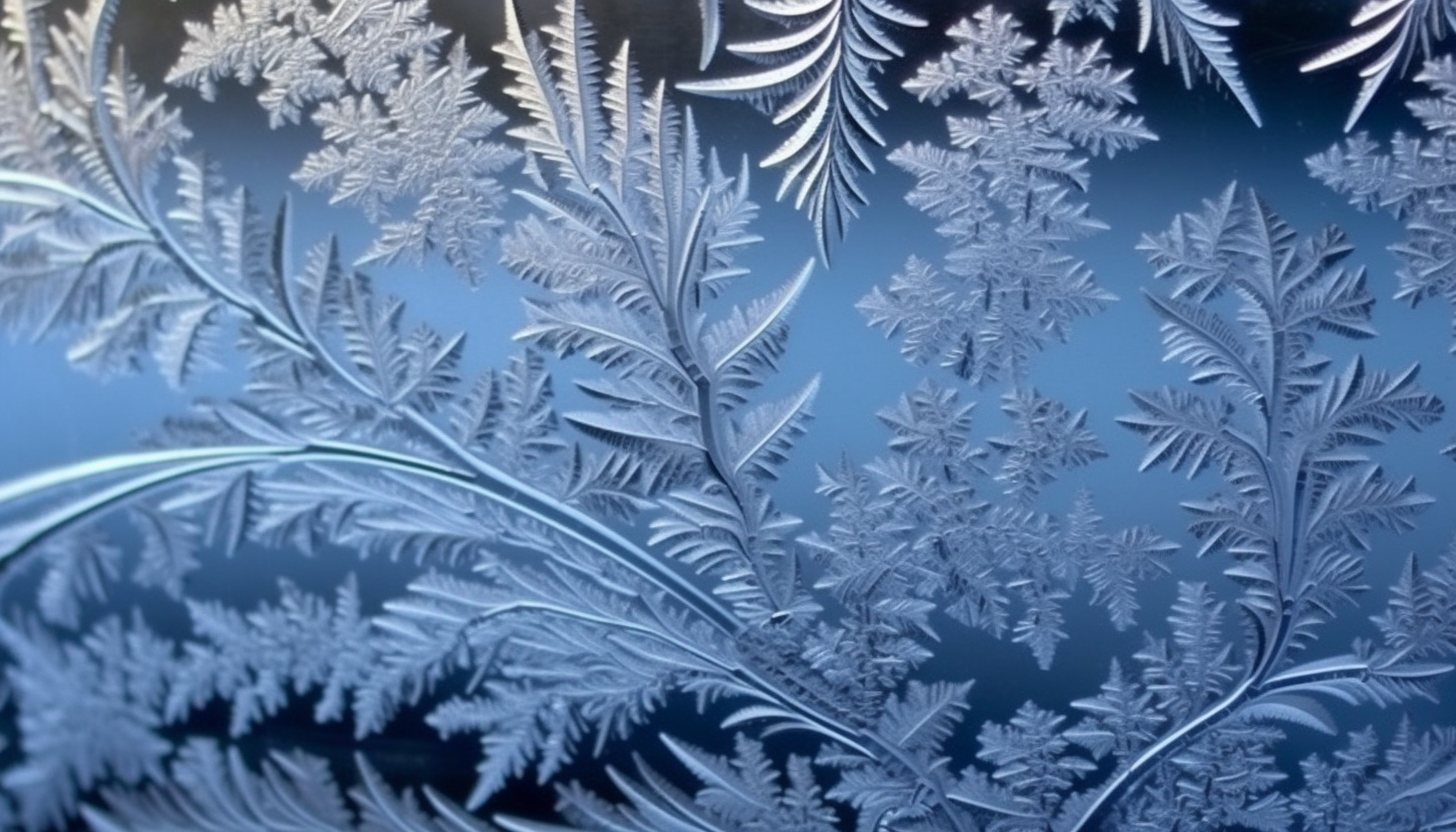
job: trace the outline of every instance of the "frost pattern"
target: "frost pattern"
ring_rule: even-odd
[[[913,362],[939,364],[978,384],[1004,378],[1019,382],[1026,377],[1029,360],[1049,342],[1067,340],[1072,322],[1102,308],[1116,297],[1097,286],[1089,268],[1065,251],[1066,246],[1106,227],[1091,216],[1083,194],[1091,183],[1086,168],[1090,158],[1130,150],[1156,138],[1139,117],[1126,110],[1134,101],[1127,70],[1115,69],[1098,42],[1081,48],[1055,39],[1038,52],[1015,18],[988,7],[948,31],[956,47],[922,67],[904,86],[921,100],[941,104],[954,97],[977,103],[978,115],[946,117],[950,147],[909,143],[895,150],[889,159],[918,180],[906,200],[937,221],[937,230],[952,246],[941,268],[913,255],[885,289],[876,288],[858,304],[871,324],[903,339],[902,353]]]
[[[161,736],[157,705],[166,688],[170,664],[170,646],[149,631],[139,618],[129,625],[110,617],[92,628],[80,642],[63,643],[30,622],[0,622],[0,640],[12,662],[5,675],[16,699],[24,761],[8,768],[0,778],[18,808],[19,819],[27,829],[59,828],[77,810],[80,794],[107,782],[131,786],[162,776],[161,764],[171,745]]]
[[[1456,304],[1456,272],[1451,269],[1449,252],[1456,229],[1449,202],[1452,189],[1456,187],[1456,159],[1449,139],[1456,134],[1449,114],[1456,105],[1456,62],[1449,57],[1429,61],[1415,79],[1429,87],[1435,96],[1411,100],[1407,105],[1425,128],[1425,136],[1394,135],[1387,151],[1364,131],[1306,160],[1313,177],[1350,199],[1351,203],[1362,211],[1387,211],[1405,224],[1408,238],[1391,249],[1401,259],[1400,286],[1396,298],[1414,305],[1434,297]]]
[[[760,163],[765,167],[785,167],[778,198],[793,194],[794,204],[812,218],[822,255],[827,262],[831,244],[844,236],[848,223],[869,200],[857,180],[864,173],[874,173],[878,147],[886,144],[873,117],[891,107],[872,77],[884,63],[903,57],[894,30],[927,26],[927,20],[889,0],[792,0],[788,2],[744,1],[745,6],[788,29],[788,33],[728,45],[725,50],[746,61],[764,64],[765,68],[726,77],[677,83],[677,88],[699,94],[747,99],[771,114],[774,124],[790,123],[794,131]],[[1164,64],[1176,63],[1190,89],[1196,75],[1216,76],[1230,91],[1256,125],[1262,124],[1258,109],[1239,72],[1227,32],[1238,25],[1238,19],[1214,10],[1203,0],[1138,0],[1139,51],[1145,50],[1156,36]],[[1047,0],[1057,33],[1067,24],[1091,17],[1113,29],[1122,0]],[[706,67],[719,39],[722,26],[720,0],[700,1],[703,32],[701,66]]]
[[[1302,240],[1256,193],[1230,187],[1200,212],[1180,216],[1165,234],[1146,237],[1140,247],[1170,290],[1147,296],[1161,320],[1166,357],[1189,365],[1192,381],[1221,388],[1228,397],[1208,398],[1169,388],[1132,394],[1139,412],[1121,419],[1150,445],[1141,467],[1164,466],[1193,475],[1216,470],[1232,490],[1186,505],[1204,552],[1226,552],[1234,562],[1224,572],[1242,588],[1238,602],[1251,625],[1240,653],[1219,635],[1223,607],[1202,584],[1182,584],[1172,615],[1173,641],[1150,638],[1135,658],[1144,664],[1143,683],[1170,721],[1161,738],[1147,745],[1079,812],[1079,825],[1109,810],[1109,800],[1146,770],[1153,774],[1149,792],[1121,810],[1132,825],[1168,825],[1185,816],[1269,830],[1287,828],[1291,818],[1285,797],[1273,788],[1283,777],[1267,770],[1280,730],[1264,723],[1295,725],[1334,734],[1338,731],[1322,698],[1349,703],[1390,704],[1424,694],[1427,682],[1448,666],[1430,663],[1386,630],[1384,646],[1358,640],[1347,655],[1304,658],[1338,607],[1361,591],[1362,557],[1369,528],[1406,528],[1431,499],[1415,491],[1412,480],[1388,480],[1366,451],[1398,429],[1426,427],[1440,419],[1444,405],[1416,385],[1416,366],[1394,374],[1369,370],[1358,356],[1341,371],[1313,347],[1320,332],[1351,338],[1372,338],[1364,273],[1340,265],[1352,250],[1336,227]],[[1218,785],[1197,795],[1186,786],[1190,780]],[[1109,685],[1124,685],[1115,667]],[[1391,604],[1403,605],[1398,584]],[[1222,307],[1237,307],[1232,323]]]
[[[777,510],[765,489],[805,428],[817,378],[783,400],[749,405],[751,393],[762,386],[785,349],[786,319],[813,266],[807,263],[784,286],[710,320],[703,305],[745,272],[735,264],[736,252],[754,241],[747,231],[757,209],[747,198],[747,172],[729,178],[712,153],[704,160],[692,111],[679,112],[665,97],[663,86],[644,92],[624,47],[599,84],[592,29],[579,10],[549,33],[550,43],[522,35],[513,17],[502,53],[519,82],[510,89],[537,121],[516,131],[535,163],[553,171],[558,188],[534,200],[544,211],[521,222],[504,244],[504,262],[523,277],[553,292],[552,300],[527,302],[528,324],[516,337],[563,355],[580,353],[614,371],[610,378],[578,383],[607,409],[566,416],[576,427],[618,449],[623,461],[610,463],[619,482],[663,497],[667,513],[653,522],[652,542],[701,573],[713,573],[721,583],[714,591],[750,618],[788,614],[797,590],[789,534],[799,521]]]
[[[1145,51],[1156,36],[1163,62],[1170,65],[1176,60],[1186,86],[1191,89],[1195,75],[1216,77],[1236,99],[1256,126],[1262,126],[1262,120],[1253,97],[1241,77],[1228,32],[1239,25],[1239,19],[1218,11],[1203,0],[1138,0],[1138,50]],[[1083,19],[1095,19],[1109,29],[1113,28],[1118,10],[1131,0],[1048,0],[1048,7],[1053,15],[1054,29],[1059,32],[1064,25]]]
[[[107,832],[209,832],[226,829],[235,832],[274,832],[281,829],[307,829],[340,832],[485,832],[490,828],[426,786],[422,791],[429,810],[424,809],[415,793],[395,793],[360,755],[354,759],[361,784],[348,791],[348,802],[333,777],[326,760],[296,752],[288,754],[275,752],[254,772],[235,748],[224,751],[207,740],[194,740],[179,749],[169,769],[167,784],[138,792],[106,791],[101,806],[87,806],[82,813],[90,828]]]
[[[878,416],[891,429],[890,454],[856,471],[847,458],[833,471],[821,469],[819,491],[833,501],[832,523],[826,536],[813,535],[805,540],[828,573],[817,584],[857,616],[815,633],[812,655],[818,665],[850,685],[869,678],[891,687],[931,655],[915,635],[934,632],[929,614],[938,608],[957,622],[1027,645],[1042,668],[1050,668],[1058,643],[1067,638],[1061,606],[1084,574],[1092,585],[1094,601],[1106,603],[1115,627],[1124,628],[1134,623],[1133,581],[1165,569],[1161,559],[1178,547],[1142,526],[1106,534],[1089,493],[1081,492],[1064,518],[1038,509],[1036,500],[1043,488],[1065,474],[1107,455],[1085,424],[1085,416],[1031,390],[1008,393],[1002,407],[1015,426],[1014,434],[986,439],[989,448],[971,445],[972,406],[961,404],[956,390],[925,382]]]
[[[220,80],[231,78],[258,89],[258,99],[275,127],[309,116],[321,129],[325,146],[304,158],[293,178],[307,189],[328,188],[333,202],[357,204],[380,233],[360,262],[391,262],[403,255],[417,260],[435,250],[471,280],[479,280],[506,196],[494,177],[519,157],[517,151],[487,139],[506,121],[503,115],[475,95],[483,70],[469,66],[463,40],[446,47],[446,32],[428,21],[426,3],[388,0],[342,0],[334,4],[264,0],[217,5],[209,24],[188,23],[188,39],[168,81],[196,87],[210,101]]]
[[[1317,639],[1359,593],[1372,529],[1409,529],[1431,499],[1381,467],[1378,448],[1395,431],[1432,426],[1445,411],[1409,369],[1392,372],[1324,357],[1323,340],[1372,338],[1372,298],[1338,228],[1301,237],[1256,194],[1233,187],[1141,243],[1159,287],[1146,294],[1170,360],[1186,364],[1193,385],[1135,392],[1123,422],[1149,446],[1142,464],[1220,480],[1219,491],[1186,505],[1202,553],[1223,558],[1227,583],[1179,580],[1170,606],[1145,615],[1143,585],[1169,571],[1176,545],[1150,527],[1108,529],[1091,492],[1055,495],[1108,453],[1082,412],[1030,384],[1030,361],[1110,300],[1070,249],[1098,226],[1084,197],[1087,161],[1149,142],[1128,82],[1099,45],[1035,44],[1012,17],[988,8],[950,29],[955,48],[919,69],[906,89],[932,104],[958,95],[978,111],[948,120],[952,148],[908,144],[892,157],[918,177],[911,199],[953,245],[941,269],[918,259],[860,305],[915,360],[949,368],[878,411],[888,447],[864,465],[845,457],[818,473],[830,520],[817,530],[785,512],[779,477],[805,432],[819,383],[778,377],[813,262],[758,288],[746,265],[757,241],[747,164],[726,167],[664,83],[643,83],[629,41],[604,58],[587,11],[568,0],[536,31],[510,5],[497,55],[519,118],[510,124],[475,95],[482,69],[413,2],[220,5],[209,24],[193,24],[172,80],[208,91],[224,77],[255,85],[276,120],[313,117],[326,132],[312,182],[374,209],[419,196],[414,220],[433,235],[427,203],[455,218],[430,171],[395,169],[397,130],[458,140],[475,230],[494,227],[507,197],[493,177],[524,159],[511,228],[475,239],[530,285],[518,352],[499,367],[473,370],[464,335],[413,322],[405,303],[345,263],[337,240],[297,241],[289,203],[267,212],[189,151],[181,115],[132,77],[111,42],[116,0],[80,11],[8,6],[0,64],[0,322],[12,333],[69,337],[71,362],[104,376],[151,366],[182,389],[235,343],[247,380],[235,399],[201,399],[134,450],[0,482],[0,558],[14,587],[33,581],[35,614],[10,610],[0,626],[8,717],[0,818],[29,830],[308,829],[411,832],[795,828],[799,830],[1394,829],[1443,827],[1456,815],[1456,740],[1450,728],[1366,730],[1305,759],[1291,783],[1276,758],[1287,732],[1339,733],[1331,706],[1398,705],[1433,693],[1456,651],[1456,555],[1407,559],[1368,635],[1341,653]],[[943,645],[1006,638],[1048,669],[1070,636],[1063,605],[1081,592],[1142,645],[1113,658],[1098,689],[1064,704],[1040,693],[999,718],[977,712],[977,695],[1000,678],[938,663]],[[406,585],[380,594],[352,574],[320,592],[283,579],[267,598],[211,600],[193,582],[217,558],[291,554],[390,560]],[[458,798],[389,784],[366,752],[419,723],[443,740],[464,735],[478,747],[471,790]],[[354,735],[353,773],[301,752],[247,750],[296,705]],[[500,799],[529,778],[557,789],[551,821],[499,811]],[[582,408],[559,413],[553,366],[575,357]],[[1145,27],[1178,12],[1226,28],[1199,3],[1143,4]],[[1002,386],[996,435],[983,435],[972,394]],[[1112,3],[1053,3],[1057,23],[1115,14]],[[663,728],[684,712],[708,727],[689,739]],[[1353,151],[1314,163],[1333,179],[1354,165]],[[228,741],[197,735],[225,712]]]
[[[1369,58],[1361,70],[1362,83],[1345,125],[1346,132],[1352,128],[1394,71],[1397,75],[1406,73],[1418,53],[1424,60],[1431,57],[1434,42],[1445,37],[1456,21],[1456,5],[1447,0],[1366,0],[1351,18],[1350,27],[1358,31],[1343,42],[1309,59],[1301,65],[1301,72],[1311,72],[1356,59]]]
[[[892,0],[790,0],[784,2],[745,1],[745,5],[763,17],[788,29],[784,34],[727,45],[728,52],[764,68],[726,77],[677,83],[678,89],[699,94],[740,98],[756,102],[772,114],[773,124],[791,123],[794,131],[759,163],[764,167],[784,167],[778,198],[792,194],[795,207],[805,211],[813,222],[822,255],[827,261],[831,244],[844,236],[849,221],[868,200],[857,180],[862,173],[875,171],[876,148],[886,144],[873,121],[890,106],[873,79],[883,63],[905,54],[895,40],[895,29],[924,27],[927,22]],[[712,51],[719,25],[718,0],[702,4],[704,32],[704,67]]]

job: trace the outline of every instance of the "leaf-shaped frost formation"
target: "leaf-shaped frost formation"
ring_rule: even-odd
[[[1073,831],[1093,828],[1115,811],[1124,822],[1157,826],[1193,816],[1273,832],[1292,823],[1291,800],[1276,788],[1284,777],[1273,764],[1272,745],[1284,736],[1270,721],[1330,733],[1334,722],[1322,699],[1382,704],[1430,694],[1426,682],[1451,666],[1421,660],[1414,638],[1433,654],[1446,652],[1443,618],[1431,611],[1432,586],[1446,586],[1445,569],[1419,579],[1413,563],[1394,593],[1390,614],[1378,621],[1391,645],[1381,649],[1358,641],[1352,654],[1295,663],[1334,615],[1335,606],[1360,591],[1361,551],[1369,548],[1368,529],[1401,526],[1427,502],[1408,481],[1386,481],[1368,453],[1399,427],[1424,428],[1442,416],[1442,403],[1414,385],[1414,369],[1395,375],[1369,373],[1359,357],[1338,373],[1314,348],[1318,332],[1368,338],[1370,303],[1361,272],[1341,265],[1351,249],[1336,228],[1302,239],[1253,192],[1231,186],[1199,212],[1180,216],[1165,234],[1145,237],[1140,247],[1170,291],[1149,297],[1162,320],[1167,357],[1190,365],[1192,380],[1233,392],[1234,403],[1171,390],[1133,394],[1141,413],[1122,420],[1151,444],[1143,465],[1220,473],[1232,492],[1187,504],[1205,552],[1226,551],[1235,563],[1224,572],[1244,589],[1238,601],[1253,625],[1242,653],[1224,638],[1225,604],[1203,583],[1182,583],[1170,616],[1171,640],[1149,637],[1134,658],[1144,666],[1138,681],[1127,679],[1116,664],[1101,696],[1074,703],[1092,716],[1065,735],[1099,755],[1112,750],[1121,760],[1111,779],[1070,802],[1065,814]],[[1126,710],[1150,696],[1164,725],[1130,721]],[[1136,739],[1123,745],[1110,730],[1112,718]]]
[[[1065,718],[1028,702],[1022,705],[1007,724],[986,723],[978,735],[979,750],[976,756],[995,767],[993,778],[1009,790],[1018,806],[1034,816],[1049,817],[1054,815],[1062,795],[1067,793],[1084,773],[1096,768],[1091,760],[1069,751],[1070,744],[1062,735],[1061,726]]]
[[[1218,11],[1204,0],[1137,0],[1138,44],[1139,51],[1145,51],[1156,36],[1163,63],[1170,65],[1176,60],[1186,87],[1191,89],[1196,74],[1209,77],[1223,84],[1240,104],[1256,126],[1262,126],[1262,120],[1252,96],[1243,81],[1229,38],[1229,31],[1239,26],[1239,19]],[[1058,34],[1067,25],[1086,19],[1096,19],[1104,28],[1113,29],[1120,9],[1132,0],[1049,0],[1048,7],[1053,16],[1053,31]]]
[[[527,301],[528,324],[516,336],[562,355],[583,354],[613,374],[578,385],[606,409],[567,415],[572,424],[663,473],[651,488],[667,494],[668,515],[654,522],[653,541],[693,568],[720,576],[722,595],[748,617],[787,614],[800,588],[786,533],[798,522],[775,507],[765,488],[806,426],[817,378],[784,400],[750,406],[748,397],[776,367],[788,332],[787,317],[813,264],[807,264],[785,284],[750,303],[710,318],[710,300],[744,272],[735,262],[738,251],[758,240],[746,231],[758,208],[748,199],[747,169],[730,177],[710,152],[705,160],[692,112],[675,107],[661,87],[644,91],[625,46],[605,68],[595,54],[595,31],[577,6],[566,2],[546,38],[522,33],[513,12],[508,18],[510,39],[498,49],[518,81],[511,89],[533,120],[510,131],[525,142],[533,162],[557,189],[527,196],[541,210],[518,224],[503,244],[509,268],[555,295]]]
[[[967,706],[965,700],[972,684],[926,683],[913,680],[907,686],[904,697],[890,700],[886,705],[879,727],[884,734],[907,752],[932,758],[944,744],[961,720]]]
[[[344,711],[346,692],[359,686],[375,657],[370,637],[370,621],[361,617],[357,586],[351,576],[338,590],[333,603],[304,593],[286,581],[282,583],[282,598],[277,606],[262,606],[244,617],[218,603],[188,602],[188,606],[197,640],[187,643],[168,690],[167,713],[174,720],[216,698],[227,700],[231,711],[229,733],[238,738],[287,703],[290,693],[297,696],[317,686],[323,690],[313,713],[319,723],[341,719]]]
[[[1333,760],[1320,755],[1311,755],[1300,762],[1305,787],[1293,795],[1292,805],[1303,818],[1307,828],[1316,832],[1354,832],[1359,829],[1395,827],[1406,823],[1429,824],[1441,822],[1450,815],[1449,785],[1456,780],[1456,737],[1450,729],[1437,729],[1420,736],[1407,719],[1403,719],[1394,737],[1381,754],[1379,738],[1372,727],[1349,734],[1347,746],[1333,754]]]
[[[857,181],[864,172],[874,173],[877,149],[885,143],[874,124],[875,116],[890,107],[873,79],[883,63],[903,55],[892,34],[895,27],[922,27],[927,23],[890,0],[750,0],[745,4],[760,15],[785,27],[785,33],[757,40],[729,44],[726,51],[763,68],[721,78],[677,83],[678,89],[699,94],[747,99],[771,111],[774,124],[790,124],[793,132],[760,163],[764,167],[783,166],[784,172],[778,195],[781,200],[792,192],[795,207],[806,212],[814,224],[822,256],[827,262],[832,244],[842,238],[848,225],[869,198]],[[715,32],[717,0],[704,7],[704,32]],[[705,56],[710,39],[704,38]]]
[[[1076,726],[1065,731],[1064,736],[1069,740],[1088,749],[1095,757],[1100,758],[1110,752],[1121,761],[1152,742],[1156,736],[1155,732],[1167,719],[1154,705],[1154,694],[1126,677],[1117,659],[1113,659],[1108,680],[1097,697],[1075,700],[1071,706],[1089,715]]]
[[[1340,373],[1329,373],[1329,360],[1313,350],[1316,333],[1323,331],[1361,339],[1373,334],[1368,322],[1371,304],[1362,273],[1339,265],[1351,249],[1336,228],[1302,241],[1254,193],[1241,194],[1232,186],[1200,213],[1181,217],[1166,234],[1147,238],[1140,244],[1160,276],[1174,283],[1171,297],[1149,296],[1162,323],[1167,357],[1190,365],[1194,382],[1218,385],[1235,394],[1242,406],[1172,390],[1133,396],[1142,413],[1122,420],[1150,442],[1143,467],[1165,464],[1195,476],[1204,467],[1217,468],[1237,493],[1189,506],[1198,516],[1194,533],[1246,562],[1236,574],[1250,585],[1243,602],[1261,618],[1275,614],[1278,603],[1294,604],[1290,637],[1301,643],[1327,615],[1328,603],[1355,591],[1359,563],[1349,552],[1369,547],[1363,531],[1374,526],[1398,527],[1427,501],[1407,483],[1385,481],[1364,451],[1400,427],[1422,428],[1440,419],[1442,403],[1415,385],[1415,368],[1394,376],[1368,372],[1359,358]],[[1219,298],[1239,297],[1237,323],[1230,323],[1218,306]],[[1284,495],[1298,479],[1298,502],[1288,507]]]
[[[122,551],[99,534],[78,533],[63,542],[55,541],[41,547],[37,555],[43,561],[45,570],[37,592],[36,605],[42,617],[49,622],[73,628],[78,626],[83,603],[88,599],[105,600],[108,586],[118,577]]]
[[[1155,33],[1166,65],[1176,60],[1183,75],[1185,85],[1191,88],[1194,74],[1198,72],[1217,76],[1239,102],[1256,126],[1262,126],[1262,120],[1252,96],[1243,81],[1226,31],[1238,25],[1238,19],[1216,11],[1203,0],[1139,0],[1140,34],[1140,48],[1145,48]]]

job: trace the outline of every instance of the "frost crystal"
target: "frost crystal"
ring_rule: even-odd
[[[1081,195],[1089,186],[1089,158],[1130,150],[1156,137],[1126,108],[1134,102],[1128,71],[1115,69],[1099,43],[1080,48],[1055,39],[1032,60],[1033,41],[1023,34],[1015,18],[988,8],[949,29],[955,49],[922,66],[904,86],[919,98],[939,105],[954,96],[979,104],[977,116],[948,116],[949,148],[926,143],[901,146],[889,158],[917,179],[907,201],[938,221],[937,232],[951,241],[942,269],[913,256],[885,290],[876,289],[859,303],[870,323],[903,340],[902,352],[914,362],[936,362],[977,383],[1004,377],[1024,379],[1031,356],[1049,342],[1068,338],[1072,321],[1097,311],[1115,297],[1096,286],[1090,269],[1063,250],[1069,244],[1104,228]]]
[[[805,211],[813,221],[821,252],[827,261],[830,245],[845,235],[848,223],[869,200],[858,181],[861,173],[874,171],[877,148],[885,144],[873,118],[890,107],[874,80],[883,63],[905,55],[894,36],[898,29],[924,27],[927,21],[902,8],[898,0],[789,0],[771,3],[751,2],[744,4],[766,18],[789,29],[785,34],[727,45],[726,50],[763,68],[732,76],[677,83],[678,89],[705,95],[741,98],[766,104],[775,124],[792,123],[794,131],[760,162],[763,167],[784,167],[778,199],[793,193],[794,206]],[[719,25],[718,0],[703,0],[704,65],[711,54]]]

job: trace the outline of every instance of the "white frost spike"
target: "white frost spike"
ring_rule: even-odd
[[[721,0],[698,0],[699,9],[702,25],[702,41],[699,60],[699,70],[705,70],[711,61],[713,55],[716,51],[721,34]]]
[[[810,404],[818,391],[820,381],[817,375],[799,392],[786,400],[763,404],[745,414],[736,433],[735,452],[731,470],[736,474],[750,470],[771,480],[776,474],[776,468],[787,459],[787,453],[796,438],[804,432]]]
[[[1238,19],[1215,12],[1202,0],[1139,0],[1139,50],[1145,50],[1155,32],[1158,38],[1164,62],[1169,64],[1176,58],[1187,86],[1191,88],[1194,71],[1207,68],[1217,75],[1243,107],[1256,126],[1262,126],[1262,120],[1252,97],[1242,79],[1225,30],[1237,27]]]
[[[1383,43],[1389,43],[1383,50],[1360,69],[1361,87],[1343,128],[1349,132],[1397,66],[1404,73],[1417,52],[1427,58],[1431,54],[1433,41],[1444,36],[1456,23],[1456,6],[1446,0],[1371,0],[1360,8],[1349,24],[1353,30],[1370,25],[1364,32],[1358,31],[1348,39],[1303,63],[1300,72],[1313,72],[1370,53]]]

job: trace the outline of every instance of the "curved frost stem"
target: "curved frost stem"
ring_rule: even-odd
[[[470,629],[482,626],[495,619],[515,614],[542,613],[550,616],[636,634],[657,641],[682,652],[722,672],[733,673],[737,667],[707,653],[685,640],[673,637],[663,631],[617,618],[544,601],[516,600],[495,605],[485,611],[475,615],[465,622],[462,629]],[[408,605],[398,605],[392,602],[385,605],[392,610]]]
[[[365,465],[429,479],[468,492],[542,524],[628,568],[666,590],[726,635],[737,633],[738,623],[695,587],[620,536],[590,518],[552,500],[508,476],[482,464],[475,471],[466,471],[417,457],[348,443],[319,442],[288,446],[232,446],[137,453],[105,457],[36,474],[0,486],[0,507],[44,496],[46,492],[92,480],[161,465],[168,467],[130,477],[121,483],[61,505],[28,522],[10,528],[0,542],[0,569],[22,550],[92,514],[197,474],[229,467],[264,464],[321,462]]]
[[[1345,661],[1335,660],[1285,672],[1269,678],[1267,671],[1251,673],[1238,687],[1196,717],[1147,748],[1104,787],[1097,797],[1070,826],[1065,827],[1065,832],[1080,832],[1094,828],[1098,817],[1157,764],[1187,744],[1195,732],[1210,727],[1256,697],[1283,690],[1296,689],[1311,682],[1341,679],[1359,679],[1372,671],[1371,662],[1350,657]]]
[[[76,202],[112,222],[138,232],[150,233],[152,229],[145,223],[138,220],[135,216],[119,210],[92,195],[52,178],[11,170],[0,170],[0,185],[7,185],[33,189],[50,193],[67,200]],[[15,199],[6,199],[8,203]]]
[[[1336,664],[1318,665],[1302,670],[1297,669],[1278,674],[1261,685],[1258,693],[1263,693],[1298,686],[1317,679],[1348,677],[1358,677],[1370,671],[1371,667],[1369,662],[1357,659]]]
[[[474,616],[463,625],[463,630],[479,626],[494,618],[523,613],[544,613],[551,616],[636,634],[669,646],[736,680],[741,686],[739,693],[797,714],[801,720],[797,727],[838,743],[856,753],[873,758],[873,752],[854,737],[855,729],[805,708],[740,663],[727,661],[667,632],[619,619],[546,602],[522,600],[500,604]]]
[[[97,14],[91,42],[90,70],[91,117],[105,167],[133,213],[145,226],[161,249],[171,256],[182,271],[263,327],[282,337],[280,344],[302,355],[303,337],[264,305],[216,279],[177,241],[170,228],[159,216],[149,195],[138,191],[116,139],[112,117],[103,93],[109,72],[112,28],[121,0],[99,0],[103,4]]]
[[[232,449],[209,450],[213,453],[196,453],[182,463],[137,476],[55,507],[24,523],[6,526],[0,536],[0,575],[8,570],[8,565],[17,555],[48,537],[101,511],[132,500],[156,488],[176,483],[195,475],[224,468],[272,461],[288,453],[297,453],[297,449],[268,449],[255,453],[231,453]],[[113,458],[103,458],[89,461],[102,467],[99,471],[59,469],[0,486],[0,492],[20,493],[19,499],[36,496],[37,490],[25,486],[60,487],[75,484],[93,476],[106,476],[133,468],[153,465],[162,460],[139,461]],[[71,469],[85,469],[88,464],[84,463]],[[62,475],[70,473],[75,476],[63,479]]]
[[[0,507],[43,498],[51,491],[158,466],[166,467],[132,476],[112,486],[55,507],[28,522],[9,527],[0,541],[0,576],[6,572],[15,555],[48,537],[101,511],[138,498],[155,489],[177,484],[193,476],[232,467],[304,463],[358,464],[422,477],[470,492],[519,512],[643,575],[643,566],[657,564],[648,554],[586,517],[584,525],[572,522],[571,511],[543,498],[538,511],[523,511],[523,503],[532,503],[530,490],[501,475],[499,482],[483,481],[483,476],[419,458],[346,443],[315,443],[295,446],[229,446],[121,454],[57,468],[0,485]],[[673,646],[691,651],[741,681],[752,695],[801,715],[805,728],[868,758],[876,757],[866,744],[884,744],[861,736],[860,732],[801,704],[740,663],[726,664],[674,640]],[[689,584],[658,566],[659,575],[645,574],[728,636],[742,626]],[[603,622],[616,627],[645,631],[619,622]]]
[[[1249,676],[1237,687],[1203,712],[1163,737],[1143,751],[1101,788],[1095,799],[1085,807],[1082,813],[1064,832],[1081,832],[1095,827],[1095,822],[1133,785],[1170,754],[1182,748],[1192,735],[1230,713],[1254,693],[1255,677]]]
[[[210,459],[231,455],[266,454],[277,451],[279,446],[259,445],[200,448],[188,448],[130,453],[90,459],[77,463],[49,469],[0,484],[0,507],[41,495],[48,490],[76,484],[83,480],[127,471],[153,465]]]

